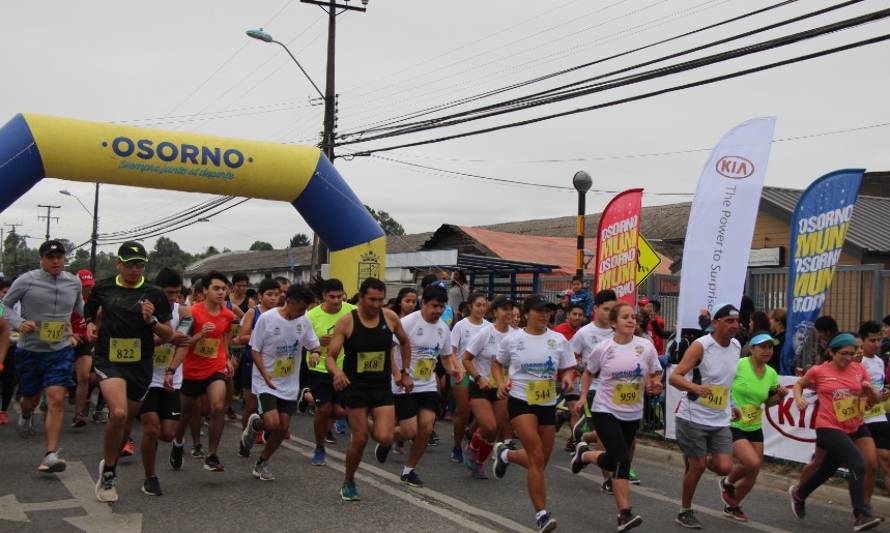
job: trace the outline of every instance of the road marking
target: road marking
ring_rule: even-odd
[[[669,497],[647,488],[639,486],[631,485],[630,490],[635,493],[648,498],[675,505],[680,507],[682,504],[680,500]],[[733,520],[733,524],[746,527],[766,533],[789,533],[788,531],[755,521],[741,522]],[[695,510],[703,514],[728,520],[721,511],[698,505],[692,505]],[[576,475],[591,480],[601,485],[602,478],[582,472]],[[556,469],[571,473],[571,469],[556,464]]]
[[[79,502],[75,499],[69,499],[31,503],[24,503],[18,502],[14,494],[10,494],[0,498],[0,520],[22,522],[30,522],[26,512],[33,512],[77,508],[81,507]]]
[[[140,533],[142,526],[142,514],[113,514],[112,506],[97,501],[95,497],[94,482],[83,463],[74,461],[68,463],[66,471],[56,474],[72,496],[86,512],[87,516],[70,517],[63,520],[87,533]]]

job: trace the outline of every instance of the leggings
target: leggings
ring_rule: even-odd
[[[4,370],[0,375],[0,388],[2,388],[2,396],[0,396],[0,411],[8,411],[17,383],[17,376],[15,368],[14,347],[10,347],[4,362]]]
[[[816,445],[825,451],[824,459],[817,469],[798,490],[799,496],[804,499],[831,477],[841,465],[846,465],[850,472],[849,491],[854,514],[858,515],[864,513],[867,509],[864,499],[864,485],[865,463],[861,454],[855,443],[859,438],[870,437],[867,427],[863,425],[854,433],[848,434],[836,429],[824,428],[816,428]]]
[[[640,423],[640,420],[628,421],[620,420],[610,413],[593,412],[593,417],[598,437],[606,452],[598,456],[597,465],[606,471],[613,472],[616,479],[629,479],[631,463],[630,450]]]

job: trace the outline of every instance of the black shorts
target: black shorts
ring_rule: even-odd
[[[178,391],[168,391],[161,387],[151,387],[146,395],[140,411],[140,415],[151,413],[156,413],[161,420],[179,420],[181,411],[180,404],[180,396]]]
[[[136,402],[142,402],[147,394],[151,382],[152,372],[146,373],[142,367],[137,365],[122,363],[94,362],[93,371],[98,377],[100,382],[112,378],[119,378],[124,380],[126,384],[126,392],[128,400]]]
[[[252,373],[254,366],[252,358],[248,359],[242,358],[238,366],[236,373],[236,385],[241,388],[242,391],[251,391],[252,385]]]
[[[341,404],[348,409],[359,409],[361,408],[374,409],[378,407],[390,406],[394,404],[393,394],[388,385],[384,386],[366,387],[352,384],[339,393]]]
[[[496,388],[492,388],[488,390],[484,390],[480,389],[476,383],[472,382],[469,385],[469,395],[470,399],[484,399],[489,401],[493,403],[498,400]]]
[[[333,379],[330,374],[309,370],[308,385],[311,391],[316,406],[321,406],[332,402],[342,406],[342,394],[335,390],[333,383]]]
[[[397,421],[405,420],[417,416],[420,410],[426,410],[438,413],[440,399],[437,392],[416,392],[418,393],[402,394],[395,395],[395,411]]]
[[[525,401],[512,397],[508,397],[508,415],[511,420],[519,416],[529,414],[535,415],[538,420],[538,425],[543,426],[555,425],[556,406],[530,405]]]
[[[74,359],[76,360],[81,357],[86,356],[92,356],[93,354],[94,344],[84,341],[74,347]]]
[[[258,400],[259,414],[275,410],[281,413],[292,415],[297,411],[298,400],[285,400],[273,395],[269,393],[260,393],[258,396]]]
[[[199,397],[205,394],[210,384],[216,381],[225,381],[225,374],[217,372],[203,379],[183,379],[180,391],[183,395],[191,397]]]
[[[890,450],[890,422],[883,421],[885,422],[875,422],[866,424],[867,427],[871,435],[875,442],[876,448],[883,450]]]
[[[734,427],[730,427],[733,442],[740,440],[747,440],[753,443],[755,442],[762,443],[764,442],[764,437],[762,429],[758,429],[753,431],[745,431]]]

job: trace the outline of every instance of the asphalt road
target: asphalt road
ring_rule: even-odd
[[[70,468],[59,475],[42,475],[36,469],[44,450],[42,433],[25,441],[19,438],[12,424],[0,427],[0,532],[32,533],[115,532],[187,533],[237,531],[380,531],[417,533],[439,531],[534,531],[534,515],[525,490],[525,473],[521,467],[511,466],[503,480],[473,480],[463,466],[448,461],[450,424],[436,423],[443,444],[428,449],[417,470],[427,487],[415,490],[398,482],[405,455],[392,455],[384,466],[375,462],[370,444],[357,481],[362,502],[342,502],[338,496],[347,436],[338,435],[339,443],[329,446],[326,467],[311,467],[311,417],[299,414],[292,422],[292,437],[269,462],[277,480],[264,483],[250,476],[254,459],[239,458],[235,452],[240,423],[227,423],[220,454],[226,473],[212,473],[202,470],[200,460],[186,456],[183,471],[172,471],[166,461],[169,444],[160,444],[158,473],[165,495],[151,498],[140,491],[143,473],[139,456],[122,459],[118,469],[120,501],[112,505],[96,503],[93,494],[104,426],[92,423],[80,430],[64,429],[61,452]],[[800,522],[790,512],[787,495],[776,489],[757,487],[743,505],[752,522],[743,524],[723,518],[715,476],[706,473],[695,499],[705,530],[733,532],[827,531],[851,531],[848,502],[830,503],[816,493],[808,503],[808,517]],[[558,443],[548,468],[548,506],[563,531],[615,531],[615,511],[613,497],[601,493],[599,472],[589,467],[576,477],[567,469],[569,458]],[[681,470],[669,464],[639,461],[635,466],[643,484],[632,492],[633,509],[645,519],[639,530],[684,531],[672,522],[679,508]],[[139,423],[133,427],[138,449]]]

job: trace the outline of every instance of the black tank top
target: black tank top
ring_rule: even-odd
[[[391,379],[391,359],[390,352],[393,342],[393,333],[387,325],[383,312],[380,312],[377,325],[371,328],[366,327],[362,322],[356,309],[352,311],[353,327],[352,335],[346,339],[344,346],[345,355],[342,369],[352,384],[361,386],[382,387],[389,388]]]

